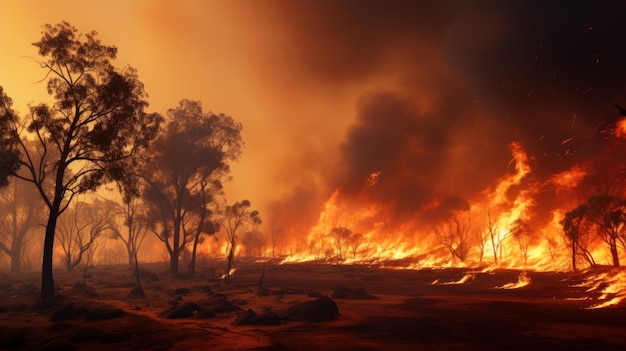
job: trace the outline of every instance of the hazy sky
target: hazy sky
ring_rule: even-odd
[[[119,47],[118,64],[136,67],[150,97],[151,110],[163,113],[184,98],[200,100],[206,110],[230,115],[243,124],[246,147],[240,161],[234,165],[227,196],[231,201],[248,197],[268,221],[293,222],[303,230],[318,216],[320,205],[336,187],[348,194],[358,192],[372,173],[381,172],[370,194],[375,201],[395,204],[401,215],[410,216],[434,199],[455,198],[470,199],[511,169],[509,143],[519,141],[531,155],[535,177],[543,178],[583,161],[597,150],[592,141],[602,123],[617,118],[614,103],[626,104],[626,4],[622,1],[434,1],[289,0],[173,1],[136,1],[3,1],[0,13],[0,84],[14,100],[16,109],[25,113],[27,102],[45,100],[44,73],[32,59],[37,53],[31,43],[39,40],[42,24],[66,20],[83,32],[97,30],[103,42]]]

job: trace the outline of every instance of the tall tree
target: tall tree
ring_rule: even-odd
[[[618,245],[623,238],[626,230],[626,199],[606,193],[591,196],[587,202],[587,211],[586,216],[596,234],[606,243],[610,251],[614,267],[619,267],[620,265],[618,249]]]
[[[222,114],[204,113],[200,101],[182,100],[178,107],[169,110],[167,124],[164,130],[153,143],[152,152],[142,177],[149,185],[145,193],[145,199],[150,205],[150,227],[153,232],[164,244],[170,257],[170,270],[173,274],[179,271],[179,258],[184,249],[196,239],[198,231],[190,228],[192,222],[198,227],[202,227],[208,218],[203,221],[191,220],[191,216],[203,216],[201,208],[213,198],[207,186],[218,183],[229,174],[229,162],[239,158],[243,144],[241,133],[242,126],[231,117]]]
[[[573,271],[577,271],[577,253],[579,250],[582,235],[581,231],[587,211],[587,206],[584,204],[577,207],[573,210],[566,213],[564,218],[560,221],[566,240],[569,244]]]
[[[124,179],[115,180],[121,197],[121,201],[116,208],[117,215],[122,217],[123,221],[123,225],[126,229],[123,231],[117,226],[111,226],[115,238],[121,240],[127,252],[128,264],[131,268],[137,265],[136,258],[139,250],[147,233],[146,215],[144,209],[144,205],[141,200],[141,190],[140,179],[131,172]]]
[[[21,165],[20,160],[20,154],[18,146],[18,142],[15,137],[16,123],[18,123],[18,118],[12,107],[12,101],[6,94],[0,85],[0,186],[5,186],[9,184],[8,179],[9,176],[18,171]]]
[[[22,269],[22,263],[25,246],[27,242],[28,237],[37,229],[44,219],[45,212],[37,193],[24,182],[18,181],[14,181],[4,189],[0,189],[0,251],[9,256],[11,263],[11,273],[20,273]]]
[[[116,57],[117,48],[100,43],[96,31],[81,35],[77,29],[65,21],[55,25],[43,25],[42,39],[32,45],[38,48],[41,58],[40,65],[46,72],[48,93],[56,100],[52,105],[42,103],[31,107],[30,112],[23,124],[27,129],[16,127],[0,136],[17,143],[21,154],[21,165],[27,169],[25,177],[10,167],[11,174],[35,185],[49,211],[44,242],[41,295],[46,300],[54,297],[54,284],[52,268],[55,233],[58,218],[68,207],[75,195],[95,190],[100,185],[110,180],[122,177],[126,166],[136,151],[145,146],[156,136],[162,118],[156,114],[148,114],[143,111],[148,105],[143,87],[134,68],[116,69],[111,62]],[[26,141],[33,138],[42,146],[36,158],[26,146]],[[49,189],[43,186],[50,179],[54,185]]]
[[[225,275],[225,280],[227,284],[230,282],[230,275],[235,253],[237,234],[244,224],[248,223],[256,226],[261,224],[261,219],[258,211],[254,210],[250,210],[251,204],[249,200],[243,200],[230,205],[226,205],[222,213],[221,225],[226,232],[229,248],[227,259],[227,265]]]
[[[517,218],[511,225],[510,223],[509,231],[517,243],[520,251],[521,256],[525,266],[527,265],[528,261],[528,254],[531,246],[535,240],[535,235],[534,231],[530,226],[527,221],[521,218]]]

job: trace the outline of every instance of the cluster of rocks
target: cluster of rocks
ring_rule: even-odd
[[[172,290],[171,294],[175,296],[171,302],[174,306],[170,307],[159,314],[160,318],[173,319],[193,318],[197,319],[214,317],[217,313],[238,313],[237,318],[233,321],[233,325],[276,325],[284,321],[324,322],[336,318],[339,314],[338,307],[332,298],[322,296],[318,293],[308,295],[317,299],[295,303],[279,314],[268,309],[258,313],[251,309],[243,310],[240,306],[248,304],[244,299],[229,300],[226,295],[215,292],[209,288],[201,289],[197,287],[192,289],[182,288]],[[191,294],[192,290],[206,294],[209,298],[182,303],[182,295]],[[265,289],[259,292],[259,296],[281,295],[292,292],[305,293],[304,291],[293,291],[284,288],[276,291]]]

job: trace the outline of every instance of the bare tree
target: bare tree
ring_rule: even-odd
[[[528,257],[528,253],[531,246],[535,240],[534,232],[529,225],[528,222],[518,217],[510,226],[509,231],[517,243],[525,266],[527,265]]]
[[[59,240],[63,253],[63,260],[68,272],[73,271],[81,262],[84,254],[88,252],[97,239],[111,228],[110,224],[112,219],[112,206],[105,201],[96,199],[94,203],[80,202],[76,202],[73,206],[68,208],[63,215],[59,217],[58,228],[58,234]]]
[[[493,256],[495,265],[497,264],[502,255],[503,242],[506,238],[506,234],[501,233],[500,227],[496,219],[492,217],[491,211],[487,210],[485,214],[484,227],[483,231],[491,245],[491,249]]]
[[[261,219],[258,211],[254,210],[250,210],[251,204],[249,200],[243,200],[226,206],[221,214],[221,225],[224,229],[226,233],[229,246],[229,250],[227,258],[227,265],[225,275],[225,281],[228,285],[230,281],[230,273],[234,259],[236,244],[237,233],[244,224],[248,223],[256,226],[261,224]]]
[[[269,232],[270,234],[271,246],[272,258],[276,258],[276,249],[277,243],[279,239],[280,238],[284,237],[285,233],[284,229],[279,227],[278,228],[273,226],[272,227]]]
[[[347,243],[349,239],[352,234],[351,230],[345,227],[333,227],[330,233],[331,239],[335,247],[335,255],[338,262],[344,259],[344,247]]]
[[[454,211],[448,219],[435,227],[434,232],[440,244],[449,250],[453,258],[457,258],[461,261],[464,262],[469,252],[468,239],[471,228],[471,220],[462,212],[458,211]]]
[[[348,243],[353,257],[355,260],[364,241],[364,237],[363,234],[359,233],[353,232],[348,239]]]

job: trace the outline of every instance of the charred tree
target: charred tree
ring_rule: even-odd
[[[256,226],[260,225],[262,222],[258,211],[254,210],[250,210],[251,204],[249,200],[243,200],[230,205],[225,206],[221,214],[221,220],[220,224],[225,231],[229,245],[229,249],[227,257],[227,265],[224,278],[227,285],[230,283],[230,275],[234,259],[236,244],[237,232],[241,229],[244,224],[250,224]]]

